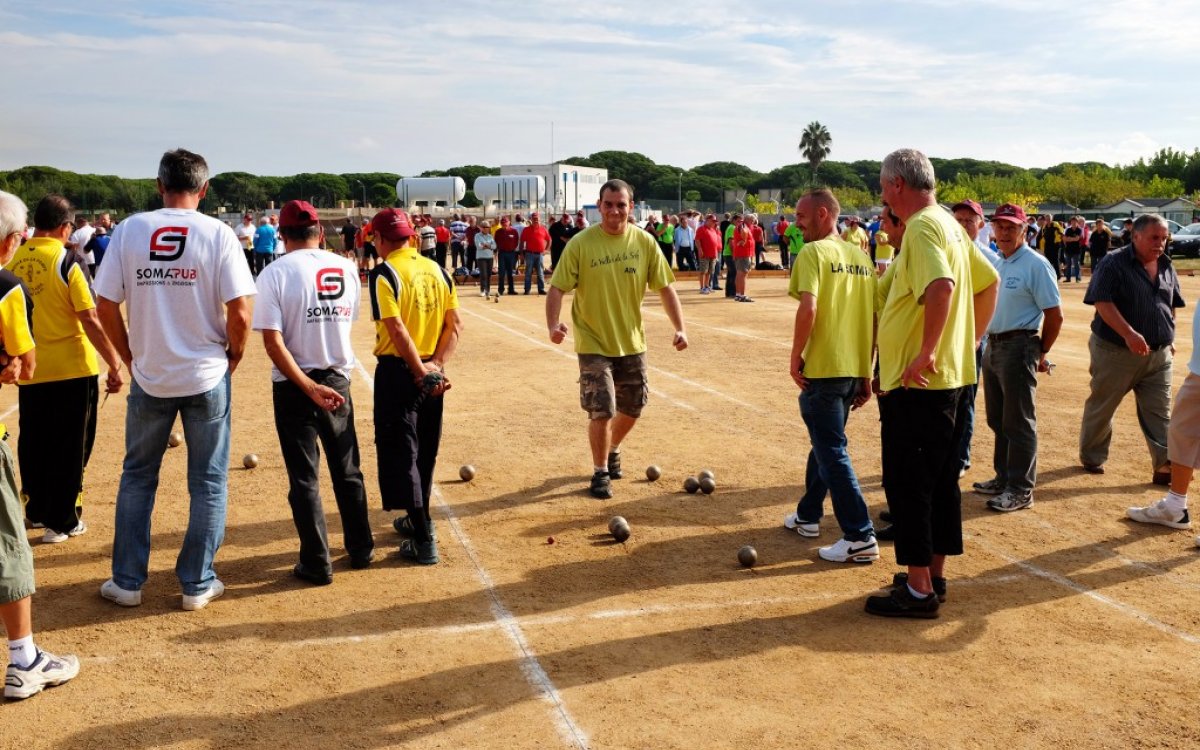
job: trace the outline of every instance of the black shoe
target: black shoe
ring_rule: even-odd
[[[301,564],[296,564],[293,570],[293,576],[299,579],[315,585],[322,586],[331,584],[333,580],[332,574],[320,574],[314,573],[303,568]]]
[[[934,593],[920,600],[913,596],[906,585],[891,588],[887,594],[882,596],[870,596],[866,599],[865,610],[869,614],[888,617],[900,617],[924,619],[934,619],[938,617],[939,600]]]
[[[402,558],[416,562],[422,565],[431,565],[439,563],[439,557],[435,541],[431,538],[425,542],[418,542],[412,539],[406,539],[401,542],[399,549],[399,554]]]
[[[350,560],[351,568],[357,570],[367,569],[376,558],[373,550],[363,555],[351,555]]]
[[[878,517],[880,521],[887,523],[894,523],[894,518],[889,510],[884,510],[879,513]]]
[[[713,291],[721,291],[722,289],[723,288],[717,285],[714,285],[709,288]]]
[[[943,603],[946,601],[947,589],[947,580],[943,577],[931,577],[934,594],[937,596],[939,602]],[[907,572],[902,572],[894,574],[892,582],[892,587],[907,586],[908,576]]]
[[[882,528],[876,529],[875,534],[877,541],[895,541],[896,535],[894,523]]]
[[[621,464],[621,454],[618,452],[609,452],[607,460],[608,475],[610,479],[621,479],[623,475]]]
[[[591,495],[599,499],[611,499],[612,493],[609,473],[606,471],[598,471],[593,474],[589,489]]]
[[[410,515],[399,516],[393,520],[393,528],[399,534],[407,538],[413,538],[415,534]],[[429,530],[432,537],[436,540],[436,531],[431,520],[429,526]]]
[[[538,295],[544,296],[548,295],[546,291],[539,290]]]

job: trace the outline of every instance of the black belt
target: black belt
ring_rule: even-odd
[[[994,341],[1002,341],[1019,337],[1035,336],[1039,334],[1037,330],[1018,329],[1002,332],[988,334],[988,339]]]

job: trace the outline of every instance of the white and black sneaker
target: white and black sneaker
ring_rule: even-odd
[[[976,493],[995,496],[1003,493],[1005,489],[1005,483],[998,478],[993,478],[985,481],[973,483],[972,488]]]
[[[820,528],[818,522],[807,523],[800,520],[795,512],[788,514],[784,520],[784,524],[785,528],[796,531],[800,536],[811,538],[817,538],[820,534]]]
[[[818,553],[822,559],[833,562],[871,563],[879,558],[879,550],[875,537],[872,536],[863,541],[852,541],[842,538],[832,545],[819,548]]]
[[[1131,507],[1127,509],[1127,515],[1131,520],[1141,523],[1148,523],[1157,524],[1176,529],[1186,530],[1191,528],[1189,513],[1186,508],[1181,511],[1177,511],[1168,507],[1165,498],[1151,505],[1143,507]]]
[[[987,501],[987,507],[992,510],[999,512],[1010,512],[1030,508],[1033,504],[1032,491],[1026,492],[1020,492],[1007,490],[999,495]]]
[[[60,685],[72,679],[78,674],[80,666],[78,658],[72,655],[59,657],[47,652],[39,650],[35,661],[26,668],[20,668],[11,663],[7,666],[4,694],[6,698],[17,700],[29,698],[46,688]]]

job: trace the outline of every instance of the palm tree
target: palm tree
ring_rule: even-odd
[[[814,185],[816,182],[817,172],[821,163],[830,154],[832,138],[827,128],[818,121],[808,123],[802,134],[798,147],[809,164],[812,170],[812,178]]]

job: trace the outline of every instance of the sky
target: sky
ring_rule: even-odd
[[[802,161],[796,147],[804,126],[815,119],[829,128],[834,160],[880,159],[896,147],[917,147],[932,157],[993,159],[1026,167],[1046,167],[1065,161],[1130,162],[1168,146],[1190,151],[1200,145],[1200,98],[1188,89],[1197,58],[1193,0],[1094,0],[1086,4],[1048,0],[778,2],[691,0],[685,4],[619,0],[596,2],[463,0],[455,3],[171,0],[88,2],[7,0],[0,8],[0,171],[30,164],[125,177],[153,177],[161,152],[180,146],[204,154],[213,172],[243,171],[264,175],[385,171],[407,175],[455,166],[544,163],[611,149],[641,152],[658,163],[688,168],[714,161],[735,161],[762,171]]]

